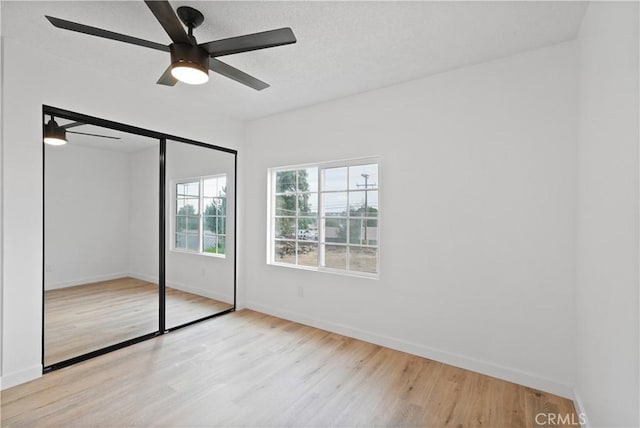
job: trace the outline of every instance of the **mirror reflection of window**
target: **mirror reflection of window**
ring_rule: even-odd
[[[175,234],[174,249],[206,254],[225,255],[226,239],[227,200],[226,195],[226,174],[216,176],[206,177],[196,179],[178,180],[175,185]]]

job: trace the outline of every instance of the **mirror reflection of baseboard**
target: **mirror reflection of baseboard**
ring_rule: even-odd
[[[67,144],[55,146],[43,144],[44,169],[43,365],[47,371],[164,333],[169,330],[235,310],[235,166],[237,152],[230,150],[43,105],[43,126],[51,122],[53,114],[58,127],[78,131],[66,135]],[[209,181],[198,203],[199,212],[190,212],[179,225],[186,230],[176,232],[176,220],[182,221],[176,207],[175,173],[179,172],[181,178],[192,178],[195,164],[209,166],[206,170],[199,169],[198,176],[225,176],[224,184],[232,193],[212,195]],[[192,242],[195,238],[201,254],[194,253],[191,248],[175,248],[179,238],[188,236]]]

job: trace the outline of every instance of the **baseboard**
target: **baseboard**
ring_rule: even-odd
[[[101,275],[67,281],[50,284],[45,284],[45,290],[50,290],[70,287],[79,285],[83,285],[93,283],[104,281],[112,280],[120,278],[127,277],[129,273],[113,273],[109,274]]]
[[[574,398],[574,392],[571,386],[549,379],[515,369],[457,354],[433,348],[420,344],[406,341],[337,323],[316,319],[300,313],[277,308],[251,301],[246,301],[246,307],[253,310],[343,335],[440,362],[532,388],[570,399]]]
[[[588,420],[586,411],[585,410],[584,405],[578,393],[574,388],[573,393],[573,401],[576,412],[578,415],[581,428],[592,428]]]
[[[7,374],[0,377],[0,390],[8,389],[9,388],[38,378],[42,376],[42,365],[37,365],[26,369],[21,370],[17,372]]]
[[[150,275],[135,273],[128,273],[127,275],[128,277],[140,280],[157,284],[158,282],[158,278],[159,277]]]

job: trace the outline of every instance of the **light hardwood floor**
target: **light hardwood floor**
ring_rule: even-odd
[[[198,427],[227,426],[328,426],[345,427],[404,426],[427,427],[536,427],[536,413],[574,414],[574,408],[569,400],[521,386],[404,353],[248,310],[242,310],[170,333],[46,375],[42,378],[1,392],[2,426],[117,427],[131,426]]]
[[[111,345],[153,332],[158,330],[159,305],[158,284],[127,277],[112,280],[46,291],[45,296],[45,366]],[[166,328],[177,326],[231,308],[232,305],[205,297],[173,289],[167,287],[166,308]]]

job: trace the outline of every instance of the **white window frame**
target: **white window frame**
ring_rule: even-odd
[[[267,180],[268,185],[267,210],[267,264],[297,269],[324,272],[350,276],[378,279],[380,275],[381,231],[381,215],[382,211],[380,198],[381,164],[379,156],[353,159],[293,165],[269,168]],[[350,189],[347,176],[347,189],[332,191],[323,191],[322,170],[339,167],[349,167],[369,164],[378,164],[378,182],[375,190],[378,191],[378,211],[375,220],[377,220],[377,243],[373,245],[357,245],[349,243],[349,231],[350,223],[349,208],[347,200],[346,230],[347,238],[344,244],[331,242],[327,243],[325,237],[325,227],[323,227],[323,219],[328,217],[323,216],[323,193],[341,192],[348,194],[356,190]],[[318,240],[313,242],[317,242],[318,248],[318,261],[316,266],[297,265],[298,255],[296,251],[296,264],[278,262],[276,256],[276,172],[291,171],[308,168],[318,168],[317,179],[318,187],[317,192],[318,198],[317,202],[318,212],[315,218],[318,226]],[[376,248],[376,262],[377,272],[373,273],[353,270],[349,270],[349,255],[348,246]],[[346,269],[333,268],[324,266],[324,252],[320,247],[327,245],[338,245],[347,247],[346,258]],[[297,231],[294,240],[298,243]],[[299,217],[296,212],[296,222]],[[339,220],[343,217],[334,217]]]
[[[213,175],[175,179],[171,181],[170,216],[170,250],[176,252],[209,257],[226,258],[227,239],[228,235],[227,223],[228,217],[226,210],[224,215],[225,233],[223,234],[215,233],[218,237],[223,236],[225,239],[225,253],[213,253],[205,252],[203,248],[204,228],[204,213],[205,209],[203,192],[204,186],[203,181],[211,179],[228,178],[226,173]],[[176,247],[177,200],[177,186],[180,184],[191,183],[199,181],[198,210],[198,230],[199,228],[198,250],[190,250],[186,248]],[[214,198],[221,198],[226,200],[228,205],[228,195],[223,197],[217,196]]]

